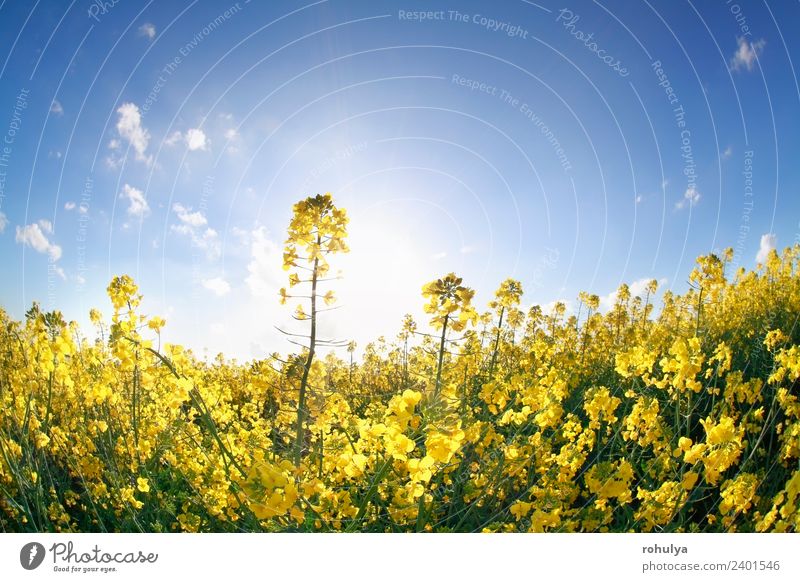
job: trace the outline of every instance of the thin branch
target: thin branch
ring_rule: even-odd
[[[274,326],[276,330],[277,330],[283,334],[288,336],[297,337],[308,337],[308,334],[299,334],[288,332],[282,329],[277,326]]]

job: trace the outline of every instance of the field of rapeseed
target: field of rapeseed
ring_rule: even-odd
[[[138,286],[127,276],[114,277],[109,286],[110,312],[91,311],[94,330],[80,330],[57,312],[43,313],[35,304],[20,322],[0,310],[0,527],[4,531],[286,531],[777,532],[800,531],[800,246],[774,253],[755,271],[733,270],[731,251],[699,258],[684,296],[665,292],[656,303],[656,281],[638,298],[621,285],[613,307],[601,313],[597,295],[581,294],[577,313],[568,316],[562,303],[546,314],[538,305],[522,311],[524,295],[519,281],[504,280],[489,306],[476,305],[469,284],[452,273],[424,286],[420,295],[434,333],[422,333],[408,316],[395,339],[367,345],[360,361],[325,353],[316,335],[317,318],[337,300],[328,262],[346,250],[347,215],[325,194],[295,204],[284,255],[288,286],[280,294],[308,329],[304,351],[241,364],[222,358],[204,362],[182,347],[159,342],[164,319],[141,315]]]

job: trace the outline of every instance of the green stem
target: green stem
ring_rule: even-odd
[[[318,275],[319,259],[315,257],[313,265],[312,275],[311,304],[311,328],[308,354],[305,363],[299,391],[297,417],[295,432],[296,432],[294,452],[294,464],[299,467],[302,457],[303,446],[305,435],[305,426],[307,389],[308,379],[312,362],[315,354],[316,332],[316,302]],[[319,234],[317,237],[317,245],[322,244]]]
[[[498,351],[505,308],[504,306],[501,308],[498,326],[496,334],[493,351],[490,363],[489,374],[489,381],[491,381],[493,377],[494,368],[496,361]]]
[[[437,370],[434,396],[434,400],[437,400],[441,389],[441,376],[443,364],[443,359],[445,348],[446,335],[449,318],[449,315],[445,315],[439,349]]]
[[[392,457],[384,460],[384,463],[375,475],[359,506],[358,512],[354,520],[347,529],[348,532],[352,532],[363,519],[368,509],[369,503],[377,490],[378,486],[385,476],[392,464]]]

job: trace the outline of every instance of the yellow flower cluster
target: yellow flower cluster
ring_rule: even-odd
[[[409,315],[395,340],[382,338],[366,346],[357,362],[354,345],[343,355],[278,354],[243,364],[223,358],[201,359],[183,347],[160,342],[166,320],[141,314],[142,297],[130,276],[115,277],[108,287],[110,317],[90,311],[93,333],[82,332],[58,312],[44,313],[37,304],[18,322],[0,309],[0,527],[5,531],[699,531],[800,531],[800,334],[794,324],[800,313],[800,246],[772,256],[757,272],[726,273],[730,255],[702,257],[691,277],[693,287],[684,296],[665,292],[654,312],[655,283],[639,298],[622,286],[612,307],[603,313],[597,296],[581,294],[581,312],[570,315],[562,305],[546,313],[537,306],[523,313],[521,283],[504,280],[484,314],[478,314],[473,291],[452,273],[424,286],[424,300],[436,334],[421,333]],[[326,195],[306,200],[292,224],[285,260],[291,288],[304,283],[304,260],[327,265],[325,256],[345,249],[347,217]]]
[[[261,460],[251,468],[243,487],[246,494],[252,510],[259,519],[268,519],[289,514],[298,522],[302,522],[305,514],[295,505],[298,499],[298,491],[292,473],[293,467],[289,461],[282,461],[278,466],[267,461]]]
[[[755,474],[749,473],[743,473],[735,478],[725,481],[721,487],[721,500],[719,506],[720,512],[724,515],[723,524],[730,529],[736,519],[742,514],[746,514],[758,500],[756,493],[760,480]]]
[[[589,419],[589,429],[599,429],[602,421],[608,425],[614,424],[618,420],[614,413],[621,402],[619,398],[612,396],[607,387],[600,387],[598,388],[592,388],[587,391],[585,397],[584,409]]]
[[[671,480],[665,482],[655,490],[648,490],[640,487],[637,492],[637,498],[641,503],[634,516],[637,529],[644,531],[651,531],[656,528],[665,526],[672,522],[683,506],[687,498],[686,487],[680,483]]]
[[[687,391],[697,393],[701,391],[703,387],[702,383],[696,379],[701,370],[705,358],[701,349],[700,338],[692,337],[688,341],[682,338],[678,338],[669,349],[669,355],[661,359],[659,363],[664,374],[661,380],[654,382],[657,387],[680,393]]]
[[[597,496],[598,500],[602,501],[615,498],[622,504],[629,502],[631,498],[630,484],[634,476],[632,467],[628,461],[622,460],[616,463],[603,462],[593,465],[586,474],[585,480],[588,491]]]

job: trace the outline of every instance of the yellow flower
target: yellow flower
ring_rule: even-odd
[[[721,473],[722,473],[737,462],[743,449],[743,437],[744,431],[741,427],[737,427],[731,417],[723,415],[716,424],[710,417],[700,421],[706,432],[706,447],[703,452],[703,461],[706,472],[706,480],[711,484],[716,484]],[[689,452],[685,459],[688,463]]]
[[[433,475],[433,470],[434,460],[431,456],[427,455],[421,459],[408,459],[406,464],[412,489],[412,498],[419,498],[425,491],[424,484],[429,483]]]
[[[617,418],[614,413],[621,402],[619,398],[612,396],[607,387],[599,387],[587,390],[584,400],[584,408],[590,420],[589,427],[595,429],[599,428],[601,422],[612,423],[616,422]]]
[[[128,504],[135,509],[140,509],[144,506],[142,502],[135,498],[134,489],[130,487],[125,487],[120,490],[120,497],[123,503],[127,503]]]
[[[345,473],[352,478],[359,477],[363,475],[365,471],[367,461],[367,457],[365,455],[356,453],[357,454],[347,455],[347,463],[344,468]]]
[[[786,343],[789,339],[780,329],[776,329],[771,331],[766,334],[764,341],[764,345],[771,351],[775,351],[778,346]]]
[[[558,528],[561,524],[560,509],[556,509],[551,512],[547,512],[540,510],[535,511],[531,519],[531,532],[543,532],[547,530],[547,528]]]
[[[635,346],[628,350],[618,352],[615,358],[616,365],[615,369],[623,378],[636,377],[649,377],[657,357],[656,353],[652,352],[643,346]]]
[[[137,487],[138,491],[145,493],[150,492],[150,487],[148,479],[141,477],[137,477]]]
[[[99,310],[92,308],[89,313],[91,322],[96,325],[100,323],[102,320],[102,315]]]
[[[152,317],[148,322],[148,327],[152,330],[158,333],[160,332],[161,328],[163,328],[166,323],[164,319],[160,317]]]
[[[445,432],[435,431],[430,432],[427,437],[425,442],[427,453],[436,461],[443,463],[448,463],[457,450],[459,449],[466,434],[459,428],[453,430]]]
[[[639,396],[631,409],[630,413],[624,420],[622,435],[624,440],[632,440],[642,447],[654,446],[663,436],[662,422],[659,415],[660,407],[657,398]]]
[[[684,462],[690,464],[694,464],[701,460],[703,453],[706,451],[707,447],[705,444],[697,444],[688,449],[684,451]]]
[[[35,443],[37,448],[43,448],[48,445],[50,441],[50,437],[43,433],[37,432],[35,439]]]
[[[664,357],[659,362],[664,374],[661,380],[654,382],[660,388],[681,393],[689,390],[696,393],[701,392],[703,385],[696,378],[700,371],[705,360],[705,356],[702,352],[699,338],[693,337],[688,342],[682,338],[675,340],[669,350],[670,357]]]
[[[690,471],[685,474],[682,479],[682,484],[681,482],[683,488],[688,491],[694,488],[695,484],[696,484],[699,477],[698,473]]]
[[[428,482],[432,477],[432,473],[431,469],[434,463],[434,459],[429,455],[427,455],[421,459],[408,459],[407,463],[407,467],[411,480],[417,482]]]
[[[248,497],[250,506],[256,516],[260,519],[269,519],[289,513],[295,520],[299,517],[297,513],[292,511],[299,496],[295,481],[291,474],[292,466],[288,461],[282,461],[276,465],[265,460],[255,465],[248,474],[244,484],[244,489]]]
[[[631,500],[631,493],[629,486],[634,476],[631,464],[623,459],[616,463],[606,462],[596,464],[589,469],[584,478],[590,493],[597,495],[599,499],[608,499],[615,498],[621,503],[625,503]]]
[[[414,450],[416,446],[414,442],[395,428],[390,428],[384,435],[384,443],[386,450],[395,460],[407,461],[407,454]]]
[[[525,517],[529,514],[532,507],[532,503],[517,501],[510,507],[510,511],[517,521]]]
[[[737,515],[747,513],[753,505],[759,499],[756,493],[759,481],[755,474],[748,473],[739,474],[735,479],[730,479],[724,482],[720,489],[721,500],[719,506],[720,512],[727,515],[733,513],[738,514],[733,516],[728,516],[722,521],[726,526],[730,525]]]
[[[651,531],[654,527],[666,525],[679,512],[687,498],[687,493],[680,483],[670,480],[664,482],[658,489],[651,491],[642,488],[638,488],[637,497],[641,502],[639,508],[635,513],[635,519],[642,522],[644,531]]]

